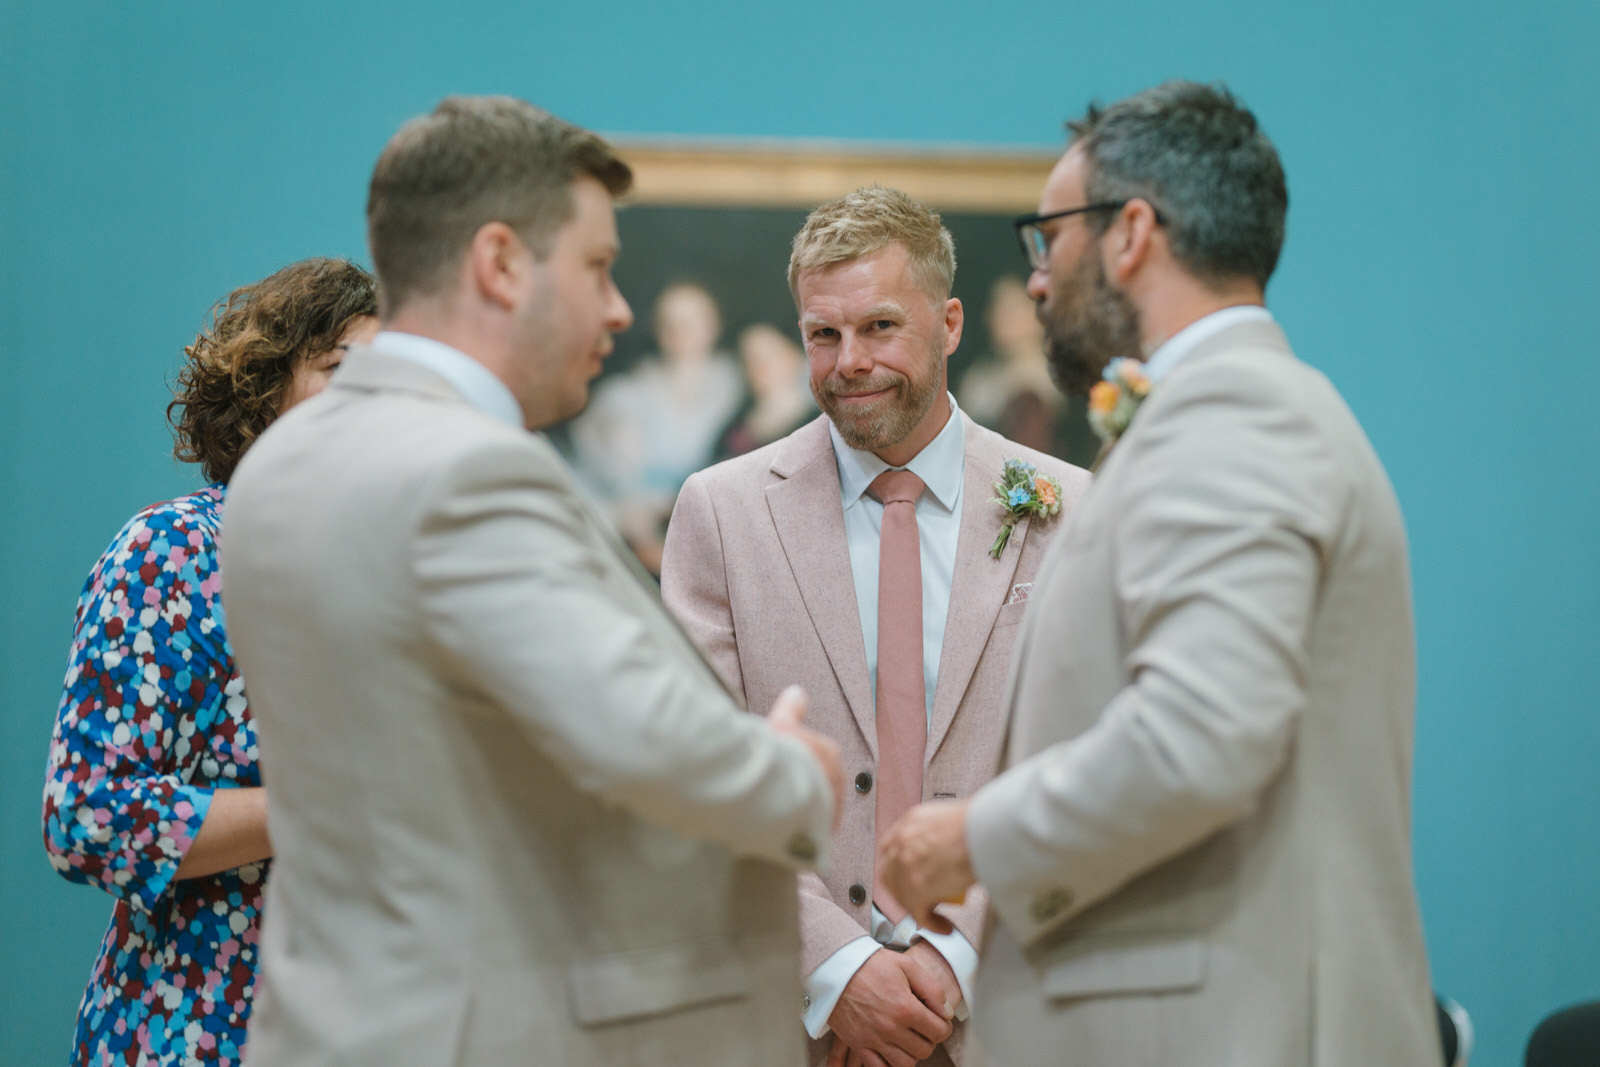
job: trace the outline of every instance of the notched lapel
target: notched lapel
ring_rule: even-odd
[[[824,433],[824,449],[814,452],[807,462],[767,488],[766,496],[773,523],[811,621],[861,733],[876,759],[877,744],[864,643],[847,546],[836,463]]]
[[[1004,439],[984,433],[969,420],[966,427],[967,441],[963,475],[962,512],[945,633],[941,653],[927,753],[928,761],[936,753],[968,688],[1000,610],[1009,597],[1017,567],[1031,524],[1031,518],[1017,523],[999,560],[988,554],[1002,522],[1002,513],[992,501],[992,484],[1004,467]]]

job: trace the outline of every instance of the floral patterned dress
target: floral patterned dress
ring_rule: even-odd
[[[211,876],[175,881],[176,870],[200,829],[215,789],[260,785],[255,733],[224,626],[216,550],[225,488],[217,485],[141,511],[124,527],[93,569],[78,603],[75,633],[52,743],[44,801],[44,835],[52,866],[68,880],[99,886],[117,900],[77,1016],[73,1064],[239,1064],[253,995],[261,898],[267,863],[255,863]]]

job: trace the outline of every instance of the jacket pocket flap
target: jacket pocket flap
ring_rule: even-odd
[[[1049,997],[1056,998],[1116,994],[1166,992],[1197,988],[1204,979],[1206,967],[1206,948],[1203,940],[1193,939],[1174,943],[1109,947],[1093,950],[1051,963],[1044,969],[1043,988]]]
[[[713,940],[607,956],[575,963],[568,968],[568,989],[571,1011],[579,1025],[601,1025],[656,1015],[745,996],[748,985],[745,964],[729,941]]]

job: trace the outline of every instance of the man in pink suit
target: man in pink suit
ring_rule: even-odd
[[[967,797],[994,774],[1004,729],[1001,700],[1013,644],[1039,562],[1060,515],[1023,517],[997,555],[990,554],[1007,516],[992,490],[1008,460],[1020,460],[1059,484],[1060,503],[1068,507],[1087,486],[1087,472],[986,431],[959,412],[947,390],[947,360],[960,343],[964,309],[950,294],[955,265],[953,241],[936,214],[897,191],[873,187],[820,206],[797,235],[789,268],[815,398],[825,415],[771,445],[692,476],[679,496],[666,541],[661,587],[666,604],[748,707],[765,708],[785,686],[798,682],[810,692],[809,724],[842,745],[841,762],[854,786],[834,838],[831,868],[801,879],[803,1014],[814,1064],[974,1063],[961,1047],[984,902],[979,892],[940,910],[955,929],[945,936],[920,928],[874,881],[874,843],[888,796],[909,790],[910,800]],[[913,736],[884,733],[889,703],[911,707]],[[910,500],[886,497],[878,487],[899,470],[916,475]],[[907,680],[897,697],[883,697],[891,678]],[[921,598],[903,606],[907,584]]]

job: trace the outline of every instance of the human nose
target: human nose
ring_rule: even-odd
[[[613,281],[609,286],[610,290],[607,311],[607,327],[612,333],[622,332],[628,329],[634,321],[634,316],[630,306]]]
[[[1041,302],[1048,296],[1049,284],[1048,273],[1042,268],[1034,268],[1029,275],[1025,287],[1026,294],[1037,304]]]
[[[867,346],[864,341],[847,332],[840,339],[835,365],[836,372],[842,375],[851,376],[870,372],[874,364]]]

